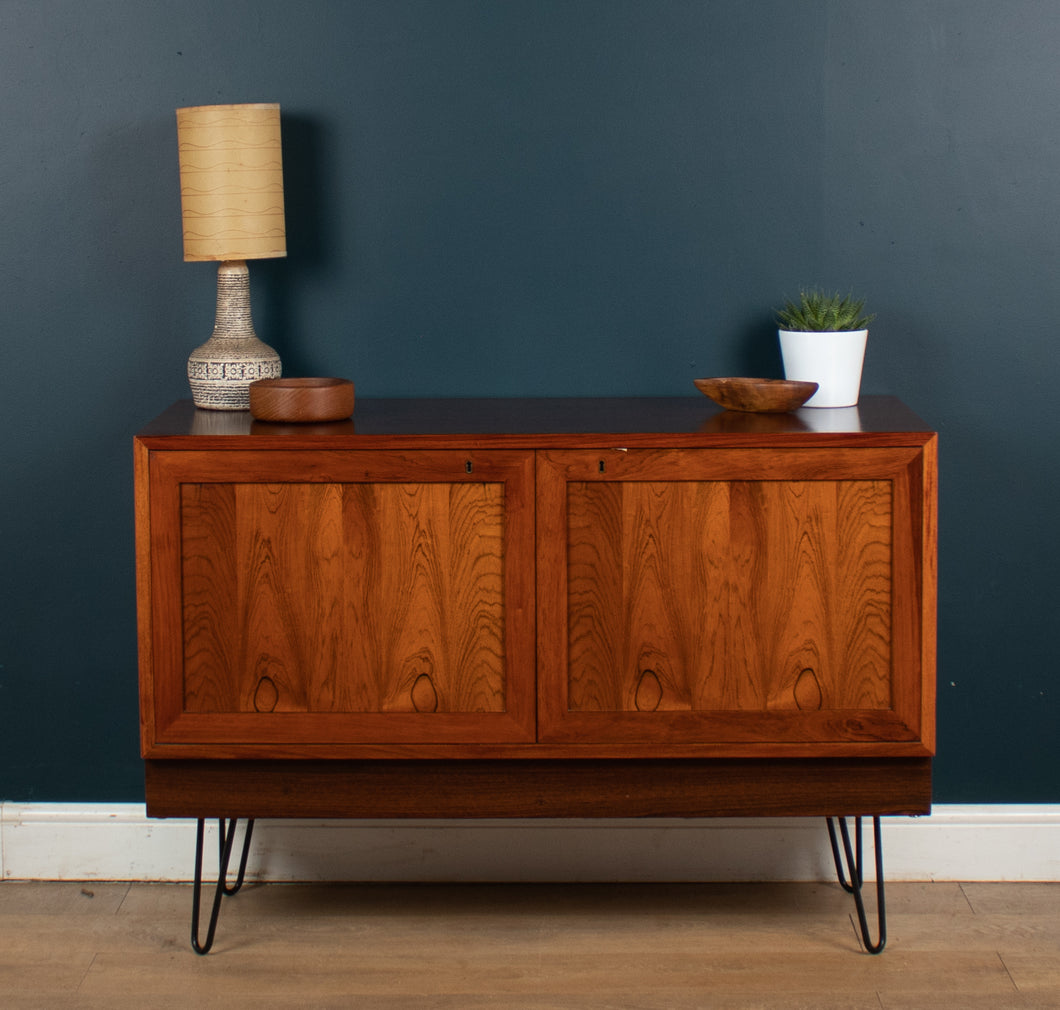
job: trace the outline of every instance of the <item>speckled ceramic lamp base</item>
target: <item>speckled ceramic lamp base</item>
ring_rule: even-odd
[[[258,338],[253,327],[250,305],[248,268],[244,260],[219,263],[216,320],[213,334],[207,342],[194,350],[188,360],[187,372],[195,405],[201,409],[222,410],[249,410],[249,384],[255,380],[281,377],[281,362],[278,354]]]

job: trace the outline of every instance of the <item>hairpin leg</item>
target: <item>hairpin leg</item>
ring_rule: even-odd
[[[219,819],[219,871],[212,904],[206,940],[201,944],[199,940],[199,929],[202,885],[202,868],[205,819],[199,818],[197,824],[195,866],[192,908],[191,945],[196,954],[204,955],[212,948],[222,896],[236,894],[243,884],[254,823],[252,819],[247,821],[243,846],[237,878],[233,886],[228,884],[228,869],[238,819],[231,819],[227,825],[224,819]]]
[[[846,817],[838,817],[846,864],[845,869],[831,816],[826,819],[835,867],[840,885],[854,897],[862,939],[867,951],[872,954],[878,954],[883,950],[887,940],[880,816],[874,816],[873,821],[876,879],[878,939],[874,944],[870,939],[864,902],[862,894],[863,874],[862,823],[860,816],[855,818],[855,842],[852,849]],[[849,883],[846,877],[849,870]]]
[[[245,833],[237,877],[234,885],[229,886],[225,878],[224,895],[229,896],[236,894],[243,885],[253,830],[255,821],[249,818],[246,822]],[[234,835],[236,820],[232,820],[229,829],[230,834]],[[231,839],[229,839],[229,846],[231,846]]]

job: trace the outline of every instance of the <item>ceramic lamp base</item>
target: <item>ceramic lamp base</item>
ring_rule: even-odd
[[[279,354],[257,337],[253,327],[250,304],[248,267],[243,260],[219,263],[216,319],[213,334],[208,341],[194,350],[188,359],[187,372],[195,407],[212,410],[249,410],[249,384],[260,379],[280,377],[282,368]]]

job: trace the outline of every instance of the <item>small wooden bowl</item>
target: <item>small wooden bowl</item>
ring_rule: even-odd
[[[313,378],[292,378],[262,379],[249,385],[249,406],[253,417],[260,421],[306,423],[337,421],[350,417],[354,408],[355,392],[353,382],[342,378],[317,377]]]
[[[694,379],[696,388],[727,410],[761,413],[786,413],[803,405],[817,390],[818,384],[814,382],[786,380],[736,377]]]

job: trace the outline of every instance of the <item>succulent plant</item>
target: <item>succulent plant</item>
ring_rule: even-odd
[[[787,301],[783,307],[777,310],[776,321],[783,330],[818,332],[853,331],[865,329],[876,316],[864,314],[864,301],[849,294],[845,296],[816,289],[801,290],[798,301]]]

